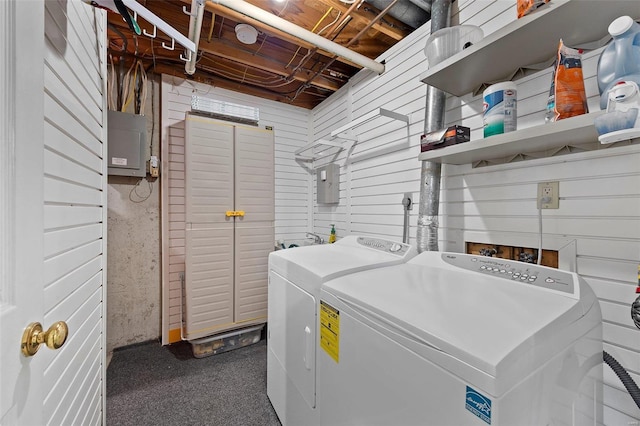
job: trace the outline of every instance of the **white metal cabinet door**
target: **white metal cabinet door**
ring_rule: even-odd
[[[233,223],[233,217],[227,217],[225,212],[234,210],[234,125],[221,123],[209,118],[187,114],[185,122],[185,157],[186,223]]]
[[[268,257],[274,246],[274,227],[268,223],[256,222],[241,223],[236,221],[235,232],[235,318],[236,322],[258,321],[267,322],[267,293],[268,271]]]
[[[274,246],[274,226],[275,214],[274,191],[274,144],[272,131],[244,126],[236,126],[235,131],[235,210],[244,212],[244,216],[236,216],[235,229],[235,322],[266,321],[267,311],[268,256]]]
[[[234,320],[234,277],[233,256],[234,234],[233,224],[222,223],[217,226],[211,224],[207,225],[194,224],[192,228],[186,230],[186,278],[185,287],[186,291],[185,304],[186,339],[191,340],[214,334],[217,330],[230,326]]]
[[[272,131],[244,126],[236,126],[235,131],[235,210],[244,211],[244,216],[236,218],[236,222],[267,222],[271,226],[275,220],[274,187],[274,143]]]
[[[190,340],[204,337],[231,326],[234,320],[234,216],[226,216],[226,211],[234,211],[234,125],[219,122],[209,118],[187,114],[185,122],[186,235],[185,278],[185,338]]]

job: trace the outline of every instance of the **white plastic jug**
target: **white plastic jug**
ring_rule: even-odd
[[[620,111],[625,112],[632,108],[636,108],[640,109],[640,90],[637,83],[630,81],[621,81],[611,88],[608,92],[608,97],[607,112]]]
[[[599,59],[597,69],[597,76],[599,91],[601,96],[600,105],[601,109],[607,109],[608,91],[620,81],[632,81],[640,85],[640,24],[636,23],[630,16],[623,16],[614,20],[607,29],[613,38],[612,42],[604,49]]]

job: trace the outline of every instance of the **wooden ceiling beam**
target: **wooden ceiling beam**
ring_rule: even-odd
[[[383,23],[377,23],[372,26],[372,29],[380,32],[388,36],[397,41],[402,39],[407,36],[410,32],[400,29],[405,26],[405,24],[388,15],[384,19],[393,24],[397,29]],[[365,3],[351,13],[351,17],[356,20],[365,25],[369,23],[375,16],[367,16],[358,11],[365,6],[379,13],[380,11],[374,7],[366,3]],[[338,1],[328,0],[316,0],[329,7],[333,7],[334,9],[339,10],[342,14],[346,13],[348,9],[347,5]]]
[[[193,76],[186,76],[177,72],[173,66],[166,64],[157,64],[154,71],[158,74],[165,74],[178,77],[184,79],[190,79],[216,87],[246,94],[283,103],[297,106],[308,109],[311,109],[318,105],[323,99],[309,94],[302,94],[296,98],[294,103],[289,96],[242,83],[236,82],[220,77],[211,74],[201,70],[197,70]]]
[[[283,58],[281,53],[273,51],[265,51],[265,56],[258,56],[251,52],[234,47],[229,41],[222,39],[214,39],[209,43],[204,36],[200,41],[199,49],[210,55],[228,60],[244,66],[250,67],[282,77],[290,77],[291,69],[285,68],[286,63],[289,61],[290,57]],[[334,80],[329,79],[323,76],[318,76],[309,83],[313,86],[334,92],[338,90],[341,85]],[[139,50],[149,55],[151,38],[146,37],[138,37]],[[119,18],[109,22],[125,34],[129,35],[128,27],[124,21]],[[304,74],[304,68],[293,75],[290,79],[300,82],[307,82],[309,75]],[[161,56],[165,55],[178,57],[178,53],[164,50],[156,45],[155,54]],[[150,31],[152,28],[145,28],[145,24],[141,22],[141,27]],[[163,39],[160,34],[156,43]],[[129,47],[130,51],[134,44],[130,42]],[[145,49],[141,50],[144,45]],[[168,39],[164,41],[168,43]]]
[[[309,83],[306,81],[331,62],[335,55],[330,52],[317,49],[311,44],[211,1],[207,1],[199,49],[203,56],[199,58],[195,76],[190,77],[185,74],[184,63],[177,57],[184,51],[178,47],[173,51],[162,49],[161,42],[171,44],[171,40],[160,31],[155,41],[145,36],[135,37],[118,14],[108,13],[109,20],[128,40],[128,53],[120,55],[119,49],[120,41],[115,32],[109,30],[110,49],[117,63],[117,57],[125,55],[127,65],[132,60],[136,44],[138,57],[142,57],[145,67],[155,64],[155,71],[185,78],[191,78],[231,90],[306,108],[313,108],[334,92],[362,67],[340,57],[332,66]],[[377,22],[378,9],[365,2],[360,8],[334,0],[290,0],[286,3],[275,3],[271,0],[244,0],[308,30],[323,28],[333,21],[340,11],[340,23],[352,6],[349,22],[330,38],[324,30],[323,35],[344,46],[351,44],[350,49],[370,58],[376,58],[412,30],[386,14],[383,22]],[[183,5],[189,9],[192,0],[138,0],[185,36],[188,32],[189,16],[182,12]],[[239,23],[248,23],[259,31],[258,42],[252,45],[243,45],[237,39],[233,28]],[[359,40],[351,42],[365,26],[367,31]],[[139,24],[148,31],[152,30],[146,21],[140,19]],[[311,57],[301,63],[308,53]],[[155,60],[150,57],[153,51]]]
[[[255,68],[283,77],[288,77],[292,69],[285,69],[284,65],[279,61],[270,59],[262,56],[257,56],[249,52],[237,49],[227,43],[223,40],[215,39],[208,43],[206,39],[200,39],[199,49],[211,55],[216,56],[247,66]],[[337,91],[341,86],[335,82],[320,76],[309,83],[315,86],[333,91]],[[297,81],[305,82],[309,77],[296,72],[291,78]]]
[[[283,40],[306,49],[313,49],[315,46],[294,36],[266,25],[256,20],[217,4],[211,2],[207,2],[205,7],[207,11],[234,21],[248,24],[270,36]],[[363,67],[339,56],[338,61],[360,69]],[[318,49],[317,52],[322,55],[331,58],[335,56],[333,53]],[[190,4],[191,0],[180,0],[184,3]]]

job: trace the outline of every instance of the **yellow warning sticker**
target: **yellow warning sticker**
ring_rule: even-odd
[[[320,308],[320,323],[321,327],[320,332],[320,345],[331,358],[337,363],[339,362],[339,347],[340,325],[340,312],[325,302],[321,301]]]

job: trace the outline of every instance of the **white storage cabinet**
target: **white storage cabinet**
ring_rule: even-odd
[[[182,314],[185,322],[185,340],[192,340],[251,325],[265,323],[267,318],[268,255],[273,250],[275,210],[274,205],[274,145],[273,132],[255,127],[226,122],[187,113],[185,121],[185,152],[186,244],[184,297],[186,311]]]

